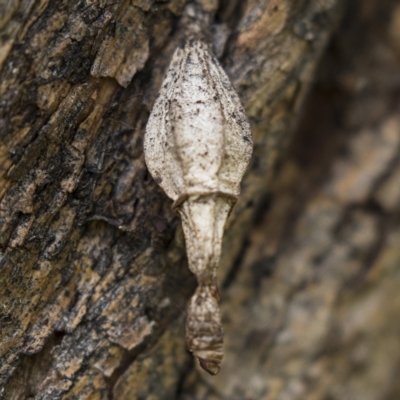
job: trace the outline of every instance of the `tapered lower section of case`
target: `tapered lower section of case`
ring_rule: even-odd
[[[190,270],[196,275],[198,286],[190,301],[187,314],[186,331],[186,338],[188,350],[192,352],[198,359],[202,368],[214,376],[219,372],[223,356],[223,331],[219,306],[219,298],[217,286],[217,270],[220,259],[224,226],[228,216],[236,200],[235,198],[219,193],[190,195],[177,209],[181,217],[184,232]]]

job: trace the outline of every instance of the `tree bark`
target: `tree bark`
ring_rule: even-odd
[[[399,292],[400,206],[400,7],[397,0],[357,0],[344,5],[340,0],[198,1],[215,16],[209,34],[216,53],[237,90],[251,123],[255,146],[252,161],[242,185],[242,195],[227,223],[219,280],[225,339],[225,356],[219,376],[205,376],[185,348],[185,307],[196,285],[188,269],[182,230],[169,201],[147,172],[141,148],[145,126],[173,51],[184,40],[185,1],[123,0],[20,0],[12,2],[0,0],[0,269],[0,377],[3,399],[308,399],[392,399],[400,396]],[[317,81],[310,96],[306,96],[313,80]],[[327,48],[328,41],[336,27],[337,31]]]

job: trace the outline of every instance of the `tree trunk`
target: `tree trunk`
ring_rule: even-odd
[[[400,397],[400,318],[400,268],[400,3],[395,0],[323,0],[220,0],[197,0],[214,18],[208,33],[216,53],[239,94],[251,124],[254,142],[254,156],[242,185],[242,194],[227,223],[219,275],[222,315],[225,334],[225,356],[220,374],[214,378],[201,371],[185,347],[185,307],[197,284],[188,269],[181,225],[168,199],[146,171],[142,145],[145,126],[173,52],[184,41],[186,2],[182,0],[0,0],[0,269],[0,381],[3,399],[182,399],[278,400],[309,399],[394,399]],[[312,81],[317,82],[307,97]]]

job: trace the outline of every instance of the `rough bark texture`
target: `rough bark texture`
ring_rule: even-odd
[[[201,1],[206,7],[218,9],[211,33],[220,60],[238,92],[251,122],[255,146],[252,162],[242,186],[242,195],[228,222],[219,277],[226,355],[219,376],[209,377],[199,370],[185,349],[184,310],[196,284],[188,269],[182,231],[171,204],[146,171],[141,144],[146,122],[171,56],[182,37],[180,23],[185,1],[121,0],[17,0],[0,0],[0,306],[0,376],[3,399],[280,399],[394,399],[400,397],[400,319],[400,267],[400,6],[397,0],[353,0],[341,11],[341,0],[295,0]],[[320,67],[317,84],[305,107],[301,107],[331,33],[341,16],[345,15]],[[294,137],[291,133],[301,114],[304,118]]]

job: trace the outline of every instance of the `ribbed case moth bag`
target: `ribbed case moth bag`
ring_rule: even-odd
[[[184,47],[176,50],[147,124],[144,146],[146,164],[154,179],[174,202],[173,207],[181,217],[185,239],[190,270],[196,275],[198,286],[189,303],[186,324],[186,335],[187,347],[199,360],[201,366],[213,375],[218,374],[223,356],[223,332],[218,304],[219,299],[216,278],[217,268],[220,260],[223,231],[226,220],[240,193],[240,183],[252,153],[252,138],[249,124],[237,94],[217,59],[212,55],[207,44],[199,40],[189,40]]]

